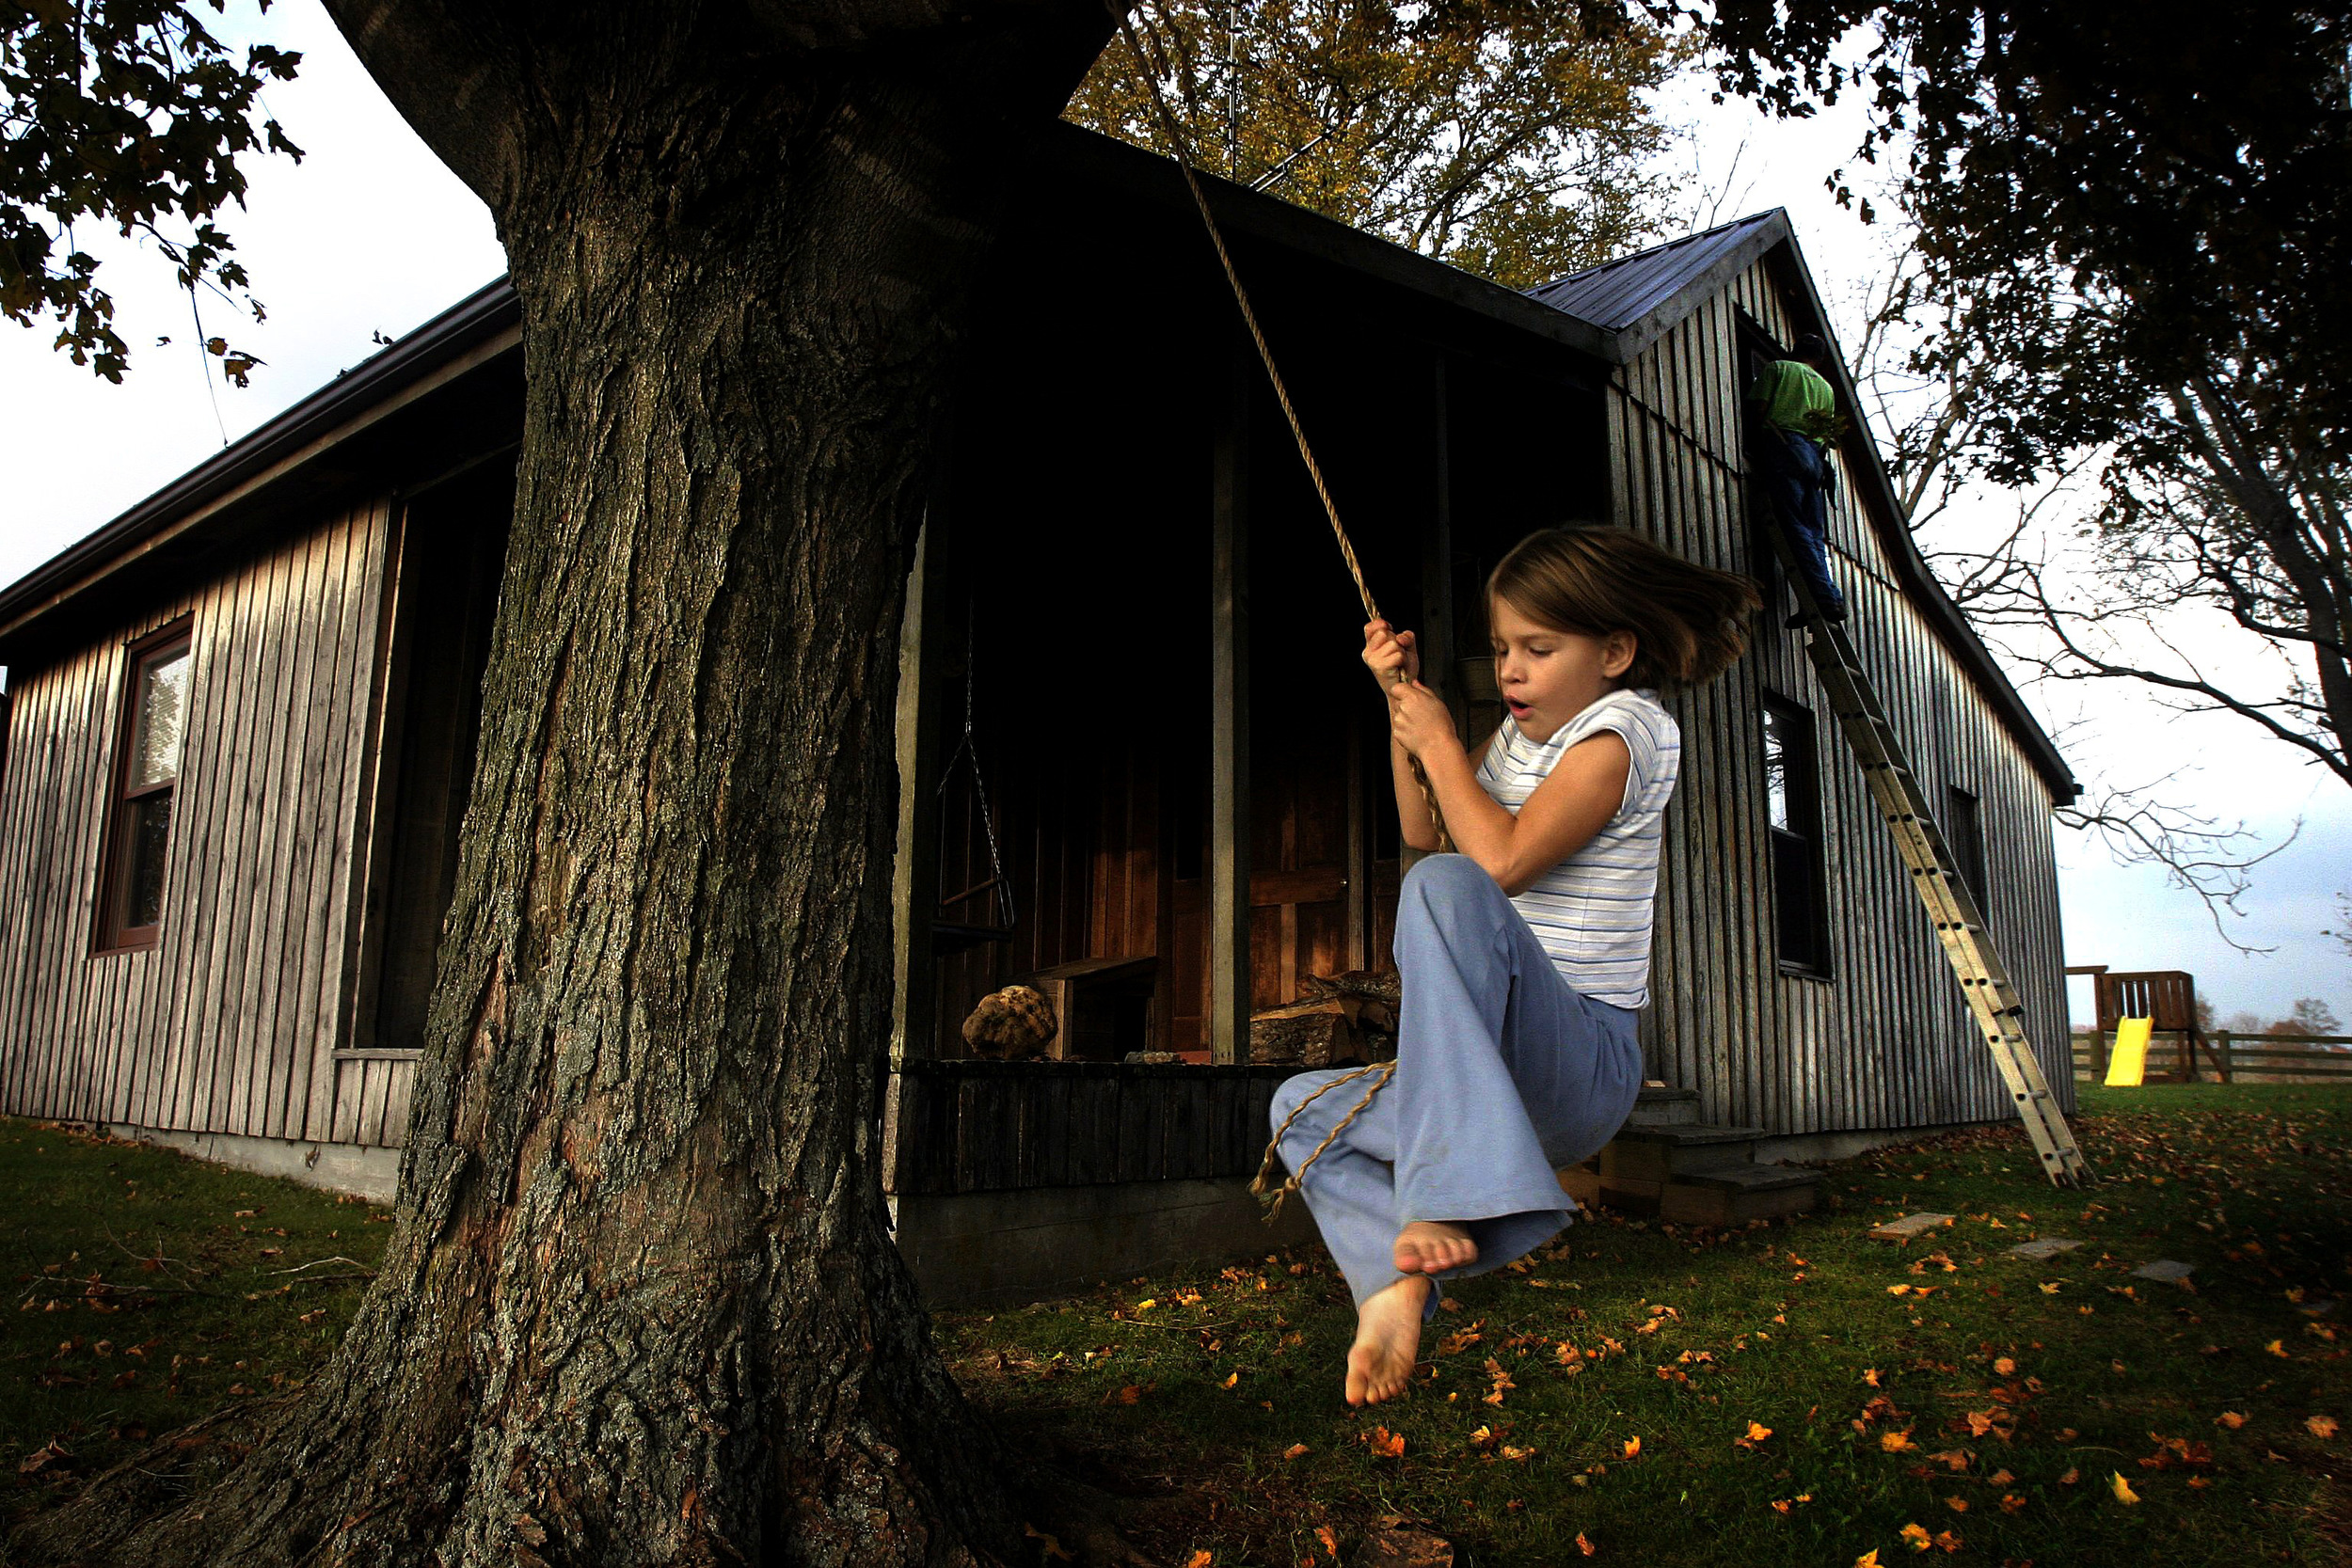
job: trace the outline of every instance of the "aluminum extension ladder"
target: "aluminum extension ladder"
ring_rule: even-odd
[[[1862,767],[1870,793],[1897,846],[2049,1180],[2063,1187],[2092,1180],[2023,1030],[2023,1006],[2008,973],[1992,948],[1984,917],[1960,871],[1851,641],[1840,625],[1823,621],[1784,529],[1769,519],[1763,527],[1782,562],[1785,577],[1806,619],[1804,630],[1806,651],[1825,688],[1850,748]]]

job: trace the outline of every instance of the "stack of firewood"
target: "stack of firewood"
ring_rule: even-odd
[[[1354,971],[1332,976],[1308,976],[1302,983],[1302,996],[1292,1003],[1252,1015],[1249,1054],[1252,1063],[1316,1068],[1388,1060],[1393,1057],[1401,995],[1399,977],[1395,972]]]

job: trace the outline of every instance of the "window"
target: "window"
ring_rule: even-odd
[[[1826,978],[1830,968],[1820,798],[1812,716],[1803,706],[1768,697],[1763,707],[1765,784],[1770,831],[1775,934],[1781,969]]]
[[[1942,826],[1951,858],[1978,905],[1979,913],[1985,913],[1988,895],[1983,837],[1979,796],[1947,784],[1946,815]]]
[[[184,623],[131,646],[115,795],[109,809],[101,899],[100,949],[116,950],[151,946],[158,940],[163,905],[166,858],[178,776],[188,692],[190,637]]]

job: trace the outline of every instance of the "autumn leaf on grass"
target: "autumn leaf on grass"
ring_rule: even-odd
[[[1309,1446],[1302,1443],[1295,1443],[1286,1449],[1281,1457],[1285,1460],[1293,1460],[1302,1456],[1310,1451]]]
[[[1771,1436],[1773,1430],[1750,1419],[1745,1436],[1734,1438],[1734,1445],[1752,1449]]]
[[[1025,1537],[1041,1542],[1041,1549],[1047,1557],[1057,1560],[1068,1561],[1074,1560],[1074,1554],[1064,1548],[1054,1535],[1037,1529],[1033,1525],[1025,1524]],[[1197,1561],[1202,1564],[1207,1563],[1209,1553],[1202,1552],[1198,1555]]]
[[[1994,1360],[1993,1367],[1996,1375],[2006,1378],[2014,1375],[2017,1370],[2017,1364],[2011,1357],[2003,1356]]]
[[[2074,1485],[2080,1480],[2080,1472],[2078,1467],[2072,1467],[2058,1478],[2059,1485]]]
[[[2284,1350],[2281,1339],[2273,1339],[2265,1347],[2267,1354],[2282,1358],[2288,1358],[2288,1353]]]
[[[1523,1462],[1533,1456],[1537,1450],[1532,1447],[1523,1448],[1504,1445],[1500,1451],[1505,1460],[1513,1462]]]
[[[2026,1499],[2015,1494],[2004,1494],[2000,1500],[2000,1507],[2004,1513],[2014,1513],[2023,1510],[2026,1505]]]
[[[1947,1553],[1954,1553],[1960,1550],[1963,1544],[1963,1538],[1953,1531],[1947,1529],[1937,1533],[1934,1539],[1934,1544]]]
[[[1947,1506],[1956,1513],[1964,1513],[1968,1511],[1969,1505],[1967,1498],[1958,1496],[1950,1496],[1944,1499]]]
[[[1875,1368],[1866,1368],[1863,1372],[1863,1379],[1867,1385],[1874,1388],[1882,1387],[1879,1370]]]
[[[1580,1531],[1574,1540],[1582,1556],[1591,1557],[1597,1552],[1597,1546],[1587,1537],[1583,1532]]]
[[[1932,1542],[1929,1532],[1921,1526],[1915,1523],[1907,1523],[1901,1529],[1899,1533],[1906,1545],[1915,1552],[1925,1552],[1931,1549]]]
[[[1327,1524],[1317,1527],[1315,1533],[1328,1554],[1336,1560],[1340,1556],[1337,1539],[1331,1528]]]
[[[1212,1552],[1207,1549],[1200,1549],[1195,1552],[1186,1563],[1185,1568],[1211,1568],[1214,1560]]]
[[[1629,1461],[1638,1457],[1642,1449],[1642,1439],[1638,1435],[1625,1440],[1623,1444],[1623,1454],[1625,1459]]]
[[[2120,1472],[2113,1472],[2111,1481],[2111,1493],[2120,1503],[2136,1504],[2141,1500]]]
[[[1873,1547],[1864,1555],[1856,1559],[1854,1568],[1880,1568],[1877,1549]]]
[[[2323,1439],[2333,1437],[2338,1430],[2338,1423],[2335,1418],[2327,1416],[2316,1415],[2307,1418],[2305,1422],[2306,1428],[2314,1435]]]
[[[1883,1451],[1889,1453],[1911,1451],[1916,1447],[1911,1439],[1908,1429],[1881,1433],[1880,1441]]]
[[[1219,1386],[1222,1389],[1232,1389],[1237,1384],[1239,1375],[1237,1371],[1229,1375]]]
[[[1469,1347],[1481,1341],[1484,1336],[1473,1326],[1447,1335],[1438,1345],[1438,1354],[1442,1356],[1454,1354]]]
[[[1403,1434],[1391,1433],[1385,1426],[1380,1426],[1372,1433],[1362,1434],[1362,1440],[1372,1449],[1375,1455],[1401,1458],[1405,1452],[1406,1443]]]
[[[2217,1418],[2217,1423],[2233,1430],[2239,1430],[2246,1424],[2248,1418],[2244,1413],[2233,1411],[2224,1411]]]

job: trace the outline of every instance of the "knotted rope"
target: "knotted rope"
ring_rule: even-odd
[[[1169,107],[1120,0],[1106,0],[1209,235],[1243,318],[1261,358],[1369,621],[1382,619],[1319,466],[1195,168],[1188,137]],[[1264,1222],[1273,1224],[1289,1194],[1297,1191],[1304,1174],[1394,1076],[1395,1061],[1360,1068],[1318,1087],[1292,1112],[1271,1140],[1249,1191],[1268,1203]],[[1377,1078],[1355,1107],[1278,1187],[1272,1179],[1280,1163],[1280,1142],[1301,1112],[1330,1088],[1376,1072]],[[1417,757],[1411,759],[1413,774],[1435,829],[1440,852],[1451,848],[1450,839],[1422,765]],[[1406,678],[1401,667],[1391,673],[1391,687],[1404,685]]]

